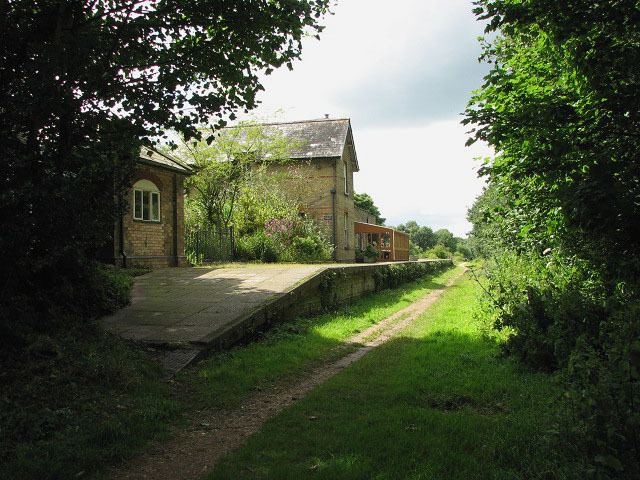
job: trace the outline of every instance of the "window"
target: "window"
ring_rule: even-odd
[[[347,162],[345,161],[343,161],[344,177],[344,191],[345,195],[348,195],[349,191],[348,186],[348,169]]]
[[[349,248],[349,238],[348,217],[348,213],[344,213],[344,234],[345,244],[345,248]]]
[[[160,222],[160,193],[155,184],[147,180],[140,180],[134,184],[133,193],[134,191],[134,204],[133,213],[134,219],[139,220],[153,222]]]

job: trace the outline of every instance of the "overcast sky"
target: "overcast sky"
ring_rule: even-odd
[[[260,95],[262,106],[254,112],[260,119],[293,120],[319,118],[328,113],[333,118],[351,117],[360,171],[354,175],[355,191],[370,193],[391,226],[413,219],[435,229],[444,227],[461,236],[471,229],[465,218],[466,211],[482,188],[483,182],[475,176],[479,164],[473,157],[490,155],[489,150],[484,146],[465,147],[466,128],[460,125],[461,116],[471,91],[479,87],[488,66],[477,63],[480,49],[477,39],[482,33],[483,25],[477,22],[471,12],[471,0],[341,0],[325,22],[326,28],[319,41],[311,38],[304,41],[302,60],[294,64],[294,71],[279,70],[264,79],[265,92]]]

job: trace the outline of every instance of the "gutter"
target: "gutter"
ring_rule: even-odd
[[[332,215],[333,219],[332,224],[332,232],[333,254],[333,260],[336,261],[337,259],[337,244],[336,242],[337,238],[336,221],[337,223],[336,212],[336,188],[331,188],[330,192],[332,196]]]

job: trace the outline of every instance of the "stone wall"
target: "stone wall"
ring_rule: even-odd
[[[164,169],[141,164],[136,167],[132,181],[132,185],[139,180],[145,179],[154,183],[160,191],[160,222],[133,220],[133,209],[134,201],[132,188],[126,193],[127,197],[128,209],[123,217],[124,243],[124,249],[127,259],[127,266],[149,266],[153,268],[175,266],[175,258],[177,253],[178,266],[186,265],[186,260],[184,256],[184,175]],[[114,237],[114,256],[116,264],[122,264],[122,258],[120,252],[120,235],[118,221],[115,226]],[[177,236],[177,252],[174,251],[174,175],[176,180]]]
[[[217,350],[227,348],[239,342],[248,340],[258,332],[267,328],[271,325],[305,315],[315,314],[349,302],[368,293],[400,285],[409,281],[453,267],[453,261],[447,260],[422,260],[414,262],[394,262],[337,266],[330,266],[295,287],[290,291],[276,298],[227,328],[224,333],[216,332],[214,337],[201,345],[205,350]]]

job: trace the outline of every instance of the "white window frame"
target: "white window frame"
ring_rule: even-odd
[[[160,193],[157,187],[151,182],[147,180],[140,180],[134,184],[133,193],[133,218],[135,220],[153,223],[160,223],[161,219],[161,204]],[[157,210],[154,216],[154,197],[157,202]],[[137,197],[140,199],[140,208],[138,209]]]
[[[348,230],[349,219],[348,212],[344,212],[344,232],[345,244],[345,248],[349,248],[349,228]]]
[[[348,182],[348,165],[346,160],[343,160],[344,178],[344,191],[345,195],[349,195]]]

